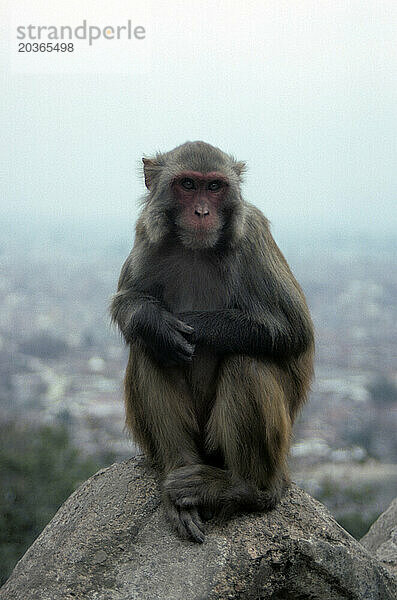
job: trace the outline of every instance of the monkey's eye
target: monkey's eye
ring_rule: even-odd
[[[181,185],[184,189],[189,190],[195,189],[195,184],[193,179],[189,178],[185,178],[181,180]]]
[[[214,181],[209,182],[208,186],[208,190],[215,192],[220,190],[222,186],[222,182],[218,180],[214,180]]]

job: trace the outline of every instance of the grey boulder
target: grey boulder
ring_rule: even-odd
[[[8,581],[0,591],[0,600],[174,600],[250,599],[263,600],[395,600],[397,596],[396,580],[373,555],[339,526],[323,506],[294,485],[276,509],[268,514],[241,515],[224,524],[208,522],[205,542],[201,545],[178,539],[167,523],[161,504],[157,478],[140,456],[98,472],[72,494],[17,565]]]
[[[397,574],[397,498],[392,501],[388,508],[373,524],[366,535],[360,540],[363,546],[389,569],[393,573]]]

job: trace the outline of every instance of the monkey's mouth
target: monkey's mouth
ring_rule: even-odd
[[[211,247],[215,245],[219,237],[222,226],[221,220],[217,214],[210,214],[202,217],[189,211],[189,214],[180,215],[176,222],[176,231],[177,235],[185,246],[194,249]]]
[[[219,230],[219,219],[217,219],[215,215],[210,214],[206,214],[205,216],[193,213],[195,214],[190,215],[188,219],[186,224],[188,228],[198,233],[199,234],[203,234],[207,232],[211,232]]]

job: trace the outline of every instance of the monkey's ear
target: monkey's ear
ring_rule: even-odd
[[[144,167],[143,166],[145,184],[148,190],[152,190],[153,186],[160,174],[163,165],[159,160],[146,158],[144,157],[142,160]]]
[[[233,169],[238,176],[239,177],[241,177],[246,171],[247,167],[245,162],[241,161],[235,161],[233,164]]]

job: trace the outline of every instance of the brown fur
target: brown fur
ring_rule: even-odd
[[[312,377],[314,344],[311,320],[302,291],[271,235],[267,221],[259,210],[241,200],[238,178],[243,170],[243,163],[238,163],[220,151],[200,142],[198,146],[187,144],[155,159],[145,159],[145,175],[149,196],[137,226],[135,246],[122,271],[118,292],[113,300],[112,314],[130,345],[130,355],[125,378],[126,422],[135,439],[162,474],[164,503],[168,516],[180,534],[201,542],[204,537],[201,511],[208,509],[227,516],[238,510],[272,509],[281,496],[289,482],[287,459],[293,422],[307,395]],[[210,169],[211,157],[230,180],[230,217],[225,217],[224,236],[214,248],[199,250],[176,241],[164,216],[174,201],[170,196],[169,183],[179,168]],[[133,329],[135,314],[141,318],[142,310],[150,310],[151,330],[160,331],[165,319],[180,319],[200,334],[200,323],[212,317],[215,330],[207,328],[203,342],[198,336],[193,358],[179,364],[164,365],[153,356],[150,348]],[[239,319],[251,315],[254,320],[253,335],[259,326],[272,337],[272,350],[261,355],[254,350],[242,354],[216,348],[228,318]],[[180,338],[190,353],[189,334],[187,328]],[[243,341],[246,325],[242,319],[241,336]],[[182,152],[188,152],[188,159],[181,159]],[[238,334],[234,344],[241,342]]]

